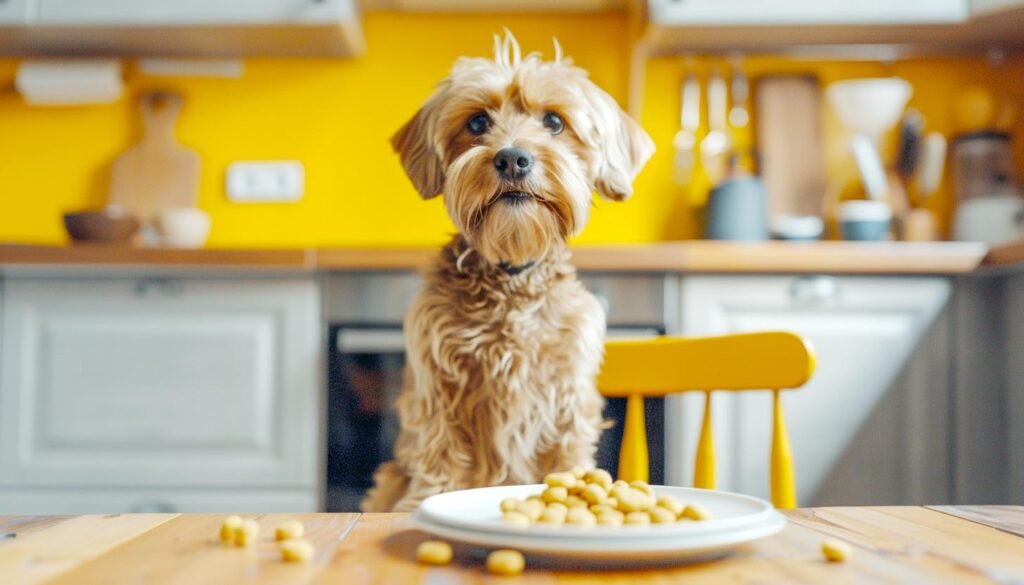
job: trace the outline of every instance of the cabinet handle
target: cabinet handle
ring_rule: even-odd
[[[793,280],[790,286],[790,296],[793,301],[803,304],[820,303],[835,298],[838,293],[838,284],[835,278],[824,276],[807,276],[805,277],[798,277]]]
[[[144,279],[137,282],[134,290],[136,297],[145,297],[157,295],[172,297],[181,296],[184,292],[184,285],[181,281],[172,279]]]

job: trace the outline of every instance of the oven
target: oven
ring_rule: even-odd
[[[420,285],[420,277],[410,273],[367,272],[338,274],[328,277],[324,309],[328,322],[326,473],[325,507],[330,512],[356,511],[366,491],[372,484],[372,473],[379,464],[391,458],[391,450],[398,433],[398,422],[392,406],[402,387],[404,364],[404,344],[401,326],[404,315]],[[584,274],[581,279],[607,310],[609,337],[648,337],[670,332],[674,308],[679,306],[674,279],[654,274]],[[664,403],[660,400],[646,400],[646,413],[652,483],[664,483]],[[617,423],[603,433],[598,452],[598,466],[616,470],[626,399],[610,399],[604,415]]]

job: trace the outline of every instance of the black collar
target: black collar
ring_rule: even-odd
[[[507,274],[511,276],[517,275],[527,270],[535,265],[536,261],[531,261],[521,265],[515,266],[503,261],[498,263],[498,267],[502,269]]]

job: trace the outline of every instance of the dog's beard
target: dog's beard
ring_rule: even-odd
[[[590,192],[580,170],[568,165],[559,165],[552,155],[538,155],[538,168],[523,181],[513,184],[502,181],[493,170],[492,153],[484,147],[474,147],[462,155],[449,167],[445,191],[446,203],[450,216],[469,241],[488,262],[519,266],[543,258],[556,246],[563,245],[586,222]]]

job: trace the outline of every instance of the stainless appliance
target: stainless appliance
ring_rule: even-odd
[[[404,345],[401,328],[402,319],[422,281],[416,274],[375,272],[338,274],[328,278],[325,308],[328,324],[327,404],[328,408],[326,505],[327,511],[354,511],[372,482],[372,474],[377,465],[389,459],[399,424],[391,406],[401,389],[404,365]],[[679,322],[668,314],[678,306],[675,280],[661,275],[633,274],[588,274],[583,277],[586,286],[606,308],[610,337],[643,337],[667,333],[667,323]],[[647,426],[653,482],[662,483],[664,475],[664,406],[662,400],[647,400]],[[608,400],[606,418],[617,420],[615,426],[603,434],[598,456],[598,466],[614,470],[617,464],[625,406],[625,399]]]

